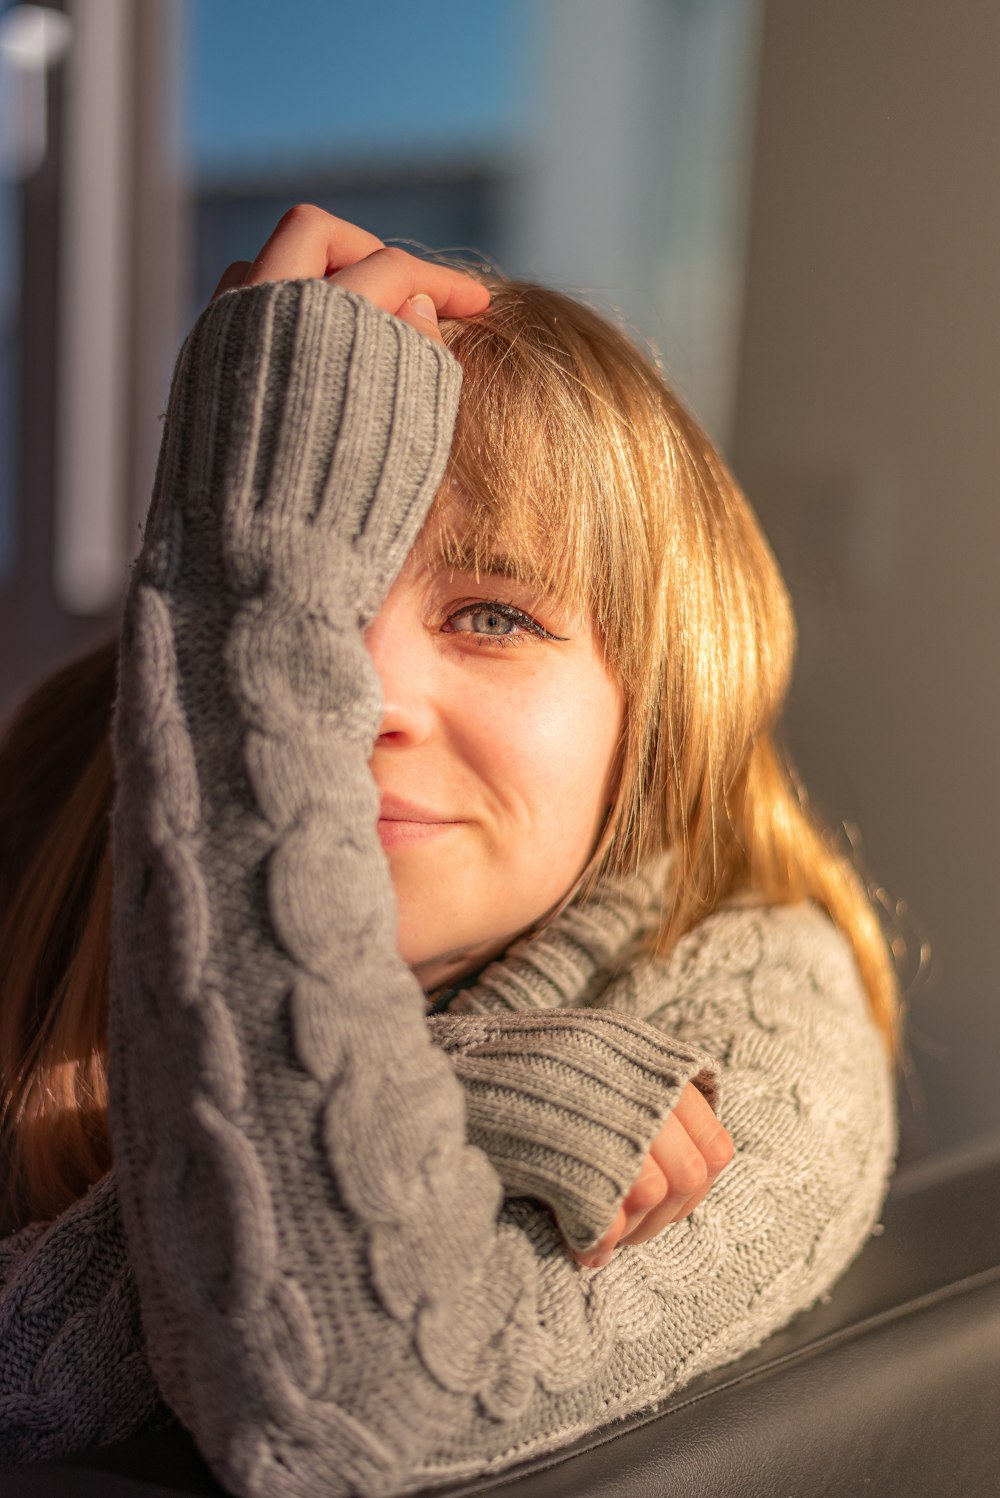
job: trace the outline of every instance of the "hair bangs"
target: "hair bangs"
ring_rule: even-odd
[[[507,573],[593,619],[614,670],[634,689],[637,677],[637,652],[655,585],[648,533],[635,497],[643,488],[639,442],[626,414],[635,404],[616,389],[615,365],[622,363],[622,336],[587,307],[558,293],[514,281],[493,286],[491,306],[482,317],[443,324],[444,338],[464,369],[464,384],[447,478],[433,510],[437,543],[448,566],[476,572]]]

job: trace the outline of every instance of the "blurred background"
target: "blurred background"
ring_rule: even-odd
[[[667,371],[730,460],[762,517],[791,583],[802,629],[799,668],[788,715],[788,743],[816,803],[832,827],[846,827],[893,918],[911,1008],[904,1099],[907,1152],[950,1146],[1000,1126],[1000,1013],[986,939],[995,921],[1000,705],[993,674],[1000,656],[1000,425],[995,412],[1000,344],[997,249],[1000,238],[1000,7],[968,0],[843,0],[824,6],[777,0],[283,0],[280,8],[227,0],[61,0],[42,6],[0,3],[0,712],[48,667],[113,629],[151,484],[171,368],[180,340],[230,260],[252,258],[286,206],[308,200],[402,242],[451,249],[586,294],[619,311],[658,348]]]

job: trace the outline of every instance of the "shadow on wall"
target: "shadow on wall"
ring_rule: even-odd
[[[932,1144],[947,1145],[1000,1124],[994,1060],[1000,1052],[1000,1008],[986,942],[993,928],[1000,815],[994,769],[1000,757],[1000,700],[991,688],[1000,642],[994,559],[1000,549],[995,371],[1000,363],[1000,323],[994,248],[1000,237],[1000,198],[992,189],[1000,116],[994,61],[1000,53],[1000,11],[964,2],[951,10],[943,49],[939,7],[896,0],[874,7],[852,0],[822,10],[767,0],[734,461],[791,574],[801,623],[800,662],[788,718],[790,740],[804,778],[824,811],[864,827],[866,861],[896,898],[904,898],[914,941],[929,940],[933,957],[913,992],[909,1033],[916,1130]]]

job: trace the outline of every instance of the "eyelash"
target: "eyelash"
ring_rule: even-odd
[[[504,648],[524,643],[525,634],[552,641],[562,641],[567,637],[560,637],[548,631],[532,617],[512,604],[489,599],[483,599],[464,605],[450,614],[445,622],[445,628],[456,620],[468,618],[481,613],[493,613],[521,627],[519,632],[500,635],[477,634],[471,631],[453,630],[449,632],[466,634],[480,647],[486,645]]]

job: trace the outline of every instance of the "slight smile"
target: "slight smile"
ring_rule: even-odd
[[[461,824],[461,822],[386,793],[382,796],[378,828],[378,834],[383,846],[386,850],[422,842],[440,835]]]

